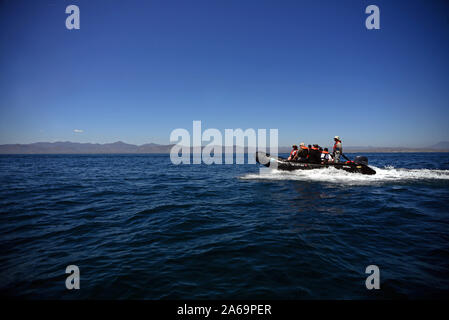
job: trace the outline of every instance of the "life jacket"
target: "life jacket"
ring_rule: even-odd
[[[334,145],[333,148],[334,153],[337,149],[337,144],[342,142],[340,141],[342,140],[337,140]]]
[[[321,157],[319,149],[315,147],[311,147],[310,150],[309,155],[311,156],[307,157],[310,159],[308,160],[312,162],[313,163],[319,163],[321,161]]]
[[[290,154],[291,157],[293,157],[297,154],[298,150],[299,149],[293,149]]]
[[[306,158],[310,157],[309,156],[309,148],[304,146],[300,146],[300,149],[307,151]]]
[[[324,151],[323,149],[322,153],[326,154],[330,154],[329,153],[328,151]]]
[[[320,148],[313,147],[311,148],[315,153],[320,155],[321,153],[322,152],[318,149]]]

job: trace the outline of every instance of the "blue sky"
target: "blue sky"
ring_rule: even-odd
[[[6,0],[0,3],[0,143],[26,143],[42,141],[112,142],[119,140],[131,143],[168,143],[171,130],[178,128],[192,129],[192,120],[202,120],[203,129],[210,128],[278,128],[280,146],[301,142],[329,145],[334,135],[340,135],[346,145],[399,146],[427,146],[449,138],[449,6],[447,1],[362,1],[358,0],[328,1],[258,1],[254,0],[124,1],[103,0],[77,1],[42,1]],[[81,14],[81,30],[65,29],[65,7],[70,4],[78,4]],[[365,9],[370,3],[380,7],[380,30],[367,30]]]

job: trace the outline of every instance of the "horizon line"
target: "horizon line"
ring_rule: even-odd
[[[82,142],[57,140],[52,142],[50,141],[41,141],[26,143],[1,143],[0,146],[23,145],[29,145],[43,143],[53,144],[60,143],[84,144],[97,145],[104,145],[121,143],[127,145],[140,147],[147,145],[166,146],[164,147],[178,145],[175,143],[162,144],[153,142],[147,142],[142,144],[138,144],[130,143],[119,140],[112,142],[98,143],[100,142]],[[449,143],[449,141],[440,141],[430,146],[416,147],[392,146],[384,146],[362,145],[345,145],[344,148],[382,148],[391,149],[395,148],[408,149],[430,149],[434,146],[441,143]],[[185,147],[203,147],[210,146],[207,144],[203,144],[199,145],[182,145]],[[232,147],[237,147],[248,148],[248,145],[239,145],[233,144]],[[223,144],[216,144],[212,146],[223,147],[230,147]],[[279,145],[278,148],[289,148],[292,146],[284,145]],[[270,148],[267,145],[266,148]]]

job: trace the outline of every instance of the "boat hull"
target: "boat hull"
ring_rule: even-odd
[[[263,152],[256,152],[256,161],[261,164],[267,167],[276,169],[289,171],[298,170],[308,170],[329,168],[331,167],[353,173],[357,173],[369,175],[373,175],[377,172],[365,164],[361,163],[354,162],[348,163],[343,162],[341,163],[329,163],[327,164],[311,163],[296,161],[289,161],[284,158],[270,156],[270,155]]]

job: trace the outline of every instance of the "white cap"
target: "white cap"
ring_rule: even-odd
[[[340,140],[340,137],[339,136],[335,136],[334,139]]]
[[[304,142],[302,142],[301,141],[300,146],[305,146]]]

